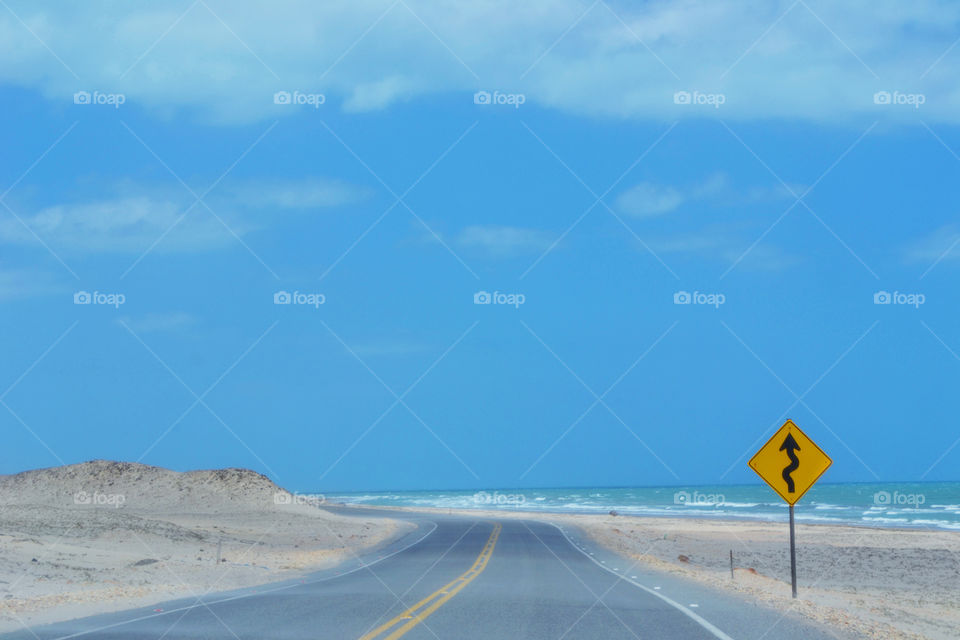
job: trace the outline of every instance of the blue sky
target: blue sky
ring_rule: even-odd
[[[13,2],[1,13],[0,126],[6,152],[0,156],[0,399],[0,473],[98,458],[133,460],[180,469],[244,465],[298,490],[342,490],[755,482],[745,460],[789,416],[835,458],[830,481],[956,480],[960,451],[954,393],[960,378],[958,173],[957,9],[930,2],[837,8],[825,3],[558,3],[518,8],[494,1],[456,10],[427,2],[357,3],[334,9],[293,2],[267,8],[207,1],[153,7]],[[502,293],[492,304],[474,304],[477,292]],[[301,294],[292,304],[274,304],[280,291]],[[76,293],[101,294],[89,304],[75,304]]]

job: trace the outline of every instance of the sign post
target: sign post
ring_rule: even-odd
[[[790,548],[792,596],[797,597],[795,526],[794,506],[807,491],[832,464],[832,460],[804,433],[791,420],[787,420],[771,439],[758,450],[748,464],[789,506]]]
[[[790,543],[791,574],[792,596],[793,598],[797,598],[797,584],[796,561],[795,530],[794,505],[790,504],[789,507],[789,521]]]

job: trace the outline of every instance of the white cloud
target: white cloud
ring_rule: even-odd
[[[669,266],[672,262],[671,256],[711,260],[723,266],[737,264],[737,268],[758,271],[778,271],[796,265],[802,261],[799,257],[773,244],[763,243],[750,247],[755,239],[746,228],[734,228],[729,225],[711,225],[705,228],[675,233],[671,235],[647,238],[647,243]]]
[[[120,3],[105,13],[97,3],[34,3],[27,0],[7,0],[29,29],[7,10],[0,14],[0,82],[37,89],[53,100],[69,105],[76,90],[120,91],[127,95],[126,109],[139,105],[163,113],[184,109],[216,122],[244,122],[302,111],[293,105],[273,105],[272,96],[278,90],[320,91],[328,97],[324,109],[368,110],[385,108],[400,100],[460,91],[466,101],[479,88],[526,93],[527,105],[538,104],[580,114],[663,119],[721,116],[728,119],[787,118],[848,123],[851,119],[904,118],[960,122],[960,94],[956,87],[960,56],[954,51],[940,59],[955,40],[960,5],[933,0],[899,3],[768,0],[654,0],[642,3],[596,3],[568,33],[585,9],[581,0],[523,3],[506,0],[452,4],[425,0],[394,4],[389,0],[324,3],[302,0],[266,4],[245,0],[215,0],[174,8],[158,4]],[[873,95],[880,90],[925,93],[926,103],[920,108],[874,104]],[[727,101],[719,108],[673,103],[675,91],[723,92]],[[66,70],[56,56],[68,63],[78,77]]]
[[[534,252],[543,252],[556,241],[556,235],[542,230],[504,226],[482,226],[476,225],[467,227],[457,236],[456,241],[458,245],[467,248],[479,250],[493,257],[505,257]]]
[[[950,224],[941,227],[928,235],[911,243],[905,248],[904,255],[908,261],[932,264],[936,262],[947,260],[960,260],[960,228],[956,225]]]
[[[798,196],[803,193],[803,187],[799,186],[775,184],[771,186],[756,186],[745,188],[739,188],[732,185],[728,176],[723,173],[716,173],[697,183],[681,187],[650,182],[642,182],[628,189],[619,195],[616,201],[617,208],[627,214],[637,217],[652,217],[672,212],[686,204],[697,203],[704,203],[714,206],[733,206],[769,202]]]
[[[309,179],[300,181],[288,180],[272,180],[246,181],[233,187],[224,198],[230,203],[237,206],[296,210],[335,207],[359,201],[366,195],[366,191],[343,182],[323,179]]]
[[[0,268],[0,300],[11,300],[51,294],[64,293],[68,292],[69,288],[60,282],[51,274],[31,269],[19,269],[15,268],[7,269]]]
[[[616,203],[618,208],[627,214],[639,217],[645,217],[661,215],[673,211],[683,204],[686,198],[680,191],[672,187],[664,186],[649,182],[644,182],[636,185],[621,194],[617,199]]]
[[[122,186],[122,194],[91,201],[59,204],[42,208],[32,213],[18,213],[24,224],[9,215],[0,220],[0,243],[37,245],[34,233],[55,250],[82,252],[112,252],[127,253],[144,251],[162,236],[163,240],[155,246],[157,251],[200,251],[218,248],[236,243],[233,233],[242,236],[267,226],[273,219],[263,213],[330,208],[354,202],[362,198],[366,192],[345,183],[316,179],[297,181],[249,181],[221,186],[207,200],[216,217],[201,203],[190,208],[193,200],[188,193],[160,191],[152,187]]]
[[[343,105],[344,111],[357,112],[373,111],[385,108],[402,99],[411,97],[417,93],[415,86],[411,79],[400,76],[394,76],[373,82],[361,84],[353,88]]]
[[[144,251],[168,229],[175,228],[168,241],[157,245],[157,250],[201,250],[224,245],[230,241],[229,232],[201,206],[196,207],[174,228],[189,203],[149,196],[137,196],[106,199],[84,203],[56,205],[44,208],[31,215],[20,215],[21,219],[46,243],[56,250],[66,250],[84,252],[131,252]],[[35,236],[15,219],[8,217],[0,221],[0,243],[36,245]],[[245,225],[237,225],[235,231],[241,235],[250,229]]]
[[[175,201],[142,196],[107,199],[86,203],[57,205],[44,208],[31,215],[20,215],[21,219],[45,242],[57,249],[100,252],[105,251],[131,252],[144,250],[177,221],[187,205]],[[203,210],[195,207],[189,221],[180,229],[188,232],[176,234],[179,249],[204,248],[228,241],[223,228]],[[37,242],[33,234],[18,221],[8,217],[0,221],[0,242],[15,244],[33,244]]]

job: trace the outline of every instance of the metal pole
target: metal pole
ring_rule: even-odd
[[[730,570],[731,580],[735,579],[734,578],[734,572],[733,555],[732,548],[730,551]]]
[[[797,583],[796,560],[795,533],[794,506],[790,504],[789,508],[790,530],[790,546],[791,568],[792,597],[797,599]]]
[[[218,542],[217,550],[216,563],[218,567],[221,561],[222,539],[221,539]]]

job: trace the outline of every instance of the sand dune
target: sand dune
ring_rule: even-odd
[[[332,566],[360,551],[374,547],[409,529],[411,525],[378,518],[362,519],[333,515],[319,506],[323,497],[290,494],[262,475],[243,469],[180,472],[133,463],[97,461],[0,477],[0,630],[148,604],[167,598],[195,595],[293,577],[308,570]]]
[[[14,475],[0,476],[0,505],[41,505],[55,507],[91,506],[118,507],[128,510],[156,513],[184,509],[191,513],[262,509],[275,503],[275,494],[284,491],[266,477],[251,470],[235,468],[181,472],[142,464],[97,460],[86,463],[28,471]]]

